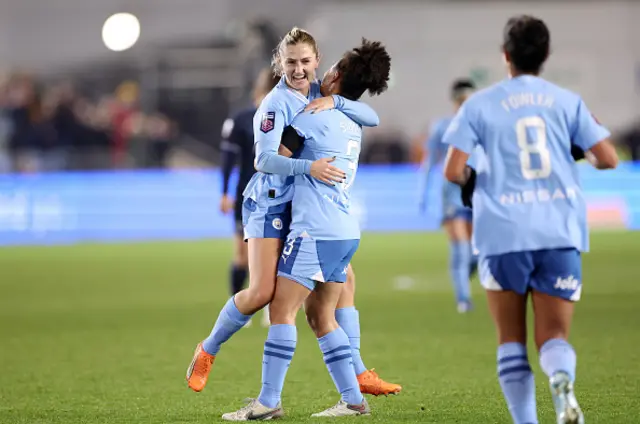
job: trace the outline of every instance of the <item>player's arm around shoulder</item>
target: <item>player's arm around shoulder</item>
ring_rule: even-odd
[[[380,121],[378,114],[372,107],[360,101],[350,100],[336,94],[323,97],[312,100],[305,108],[303,112],[308,112],[315,114],[324,111],[337,109],[361,126],[371,127],[375,127],[379,125]]]

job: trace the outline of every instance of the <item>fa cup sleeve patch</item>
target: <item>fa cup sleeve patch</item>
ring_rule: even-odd
[[[263,113],[260,128],[263,133],[267,133],[274,129],[275,123],[275,112],[265,112],[267,113]]]

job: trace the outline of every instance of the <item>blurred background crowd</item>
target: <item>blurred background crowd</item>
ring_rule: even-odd
[[[233,111],[250,103],[252,83],[259,70],[270,62],[272,52],[281,35],[294,25],[305,26],[317,36],[323,55],[322,71],[345,49],[361,35],[378,38],[388,43],[394,59],[394,81],[388,99],[370,100],[381,114],[383,125],[368,133],[362,163],[396,163],[417,162],[424,156],[423,145],[431,121],[449,113],[446,82],[467,75],[483,87],[503,76],[498,52],[489,48],[498,45],[503,17],[509,15],[515,3],[487,2],[480,8],[472,3],[456,1],[402,2],[393,7],[380,2],[349,1],[313,3],[307,0],[235,1],[189,1],[180,6],[177,1],[131,2],[125,7],[116,0],[99,1],[59,0],[47,2],[0,0],[1,35],[7,38],[0,50],[0,173],[23,173],[74,170],[193,167],[211,167],[218,163],[221,124]],[[548,14],[555,48],[549,77],[565,84],[570,81],[613,132],[624,157],[640,160],[640,104],[637,93],[640,77],[640,54],[624,58],[626,64],[620,65],[620,56],[627,54],[636,35],[631,24],[617,36],[598,36],[598,44],[615,43],[615,49],[598,60],[593,42],[577,40],[588,25],[575,32],[565,15],[569,14],[581,22],[607,13],[613,20],[640,11],[633,2],[616,1],[609,4],[586,2],[580,10],[563,7],[564,2],[538,2],[533,8]],[[488,53],[473,53],[463,40],[470,36],[463,23],[481,10],[487,14],[486,27],[478,37]],[[38,35],[31,34],[32,49],[16,49],[10,40],[27,35],[15,22],[42,29]],[[611,107],[611,100],[617,96],[609,86],[632,93],[627,101]],[[625,78],[608,74],[606,61],[623,67]],[[424,36],[399,32],[400,27],[422,25]],[[371,26],[369,22],[377,15],[386,17],[386,26]],[[122,11],[131,12],[128,19],[107,19]],[[447,28],[438,22],[456,18]],[[65,12],[74,7],[73,19]],[[620,40],[628,40],[630,46],[620,45]],[[411,8],[411,15],[402,9]]]
[[[113,93],[104,93],[95,97],[90,97],[77,90],[73,81],[50,84],[44,84],[32,75],[16,73],[7,77],[0,85],[0,171],[20,173],[94,169],[166,167],[168,154],[177,134],[176,123],[166,115],[158,111],[146,113],[139,108],[139,88],[135,82],[122,82]]]

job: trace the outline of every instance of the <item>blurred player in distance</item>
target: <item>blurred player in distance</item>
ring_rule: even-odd
[[[302,113],[295,118],[292,125],[304,139],[304,146],[297,157],[310,162],[325,157],[336,158],[335,163],[346,176],[339,183],[329,180],[321,181],[309,175],[297,175],[295,178],[290,231],[278,265],[278,276],[275,295],[271,303],[271,325],[264,350],[262,388],[259,396],[248,405],[235,412],[224,414],[223,419],[233,421],[268,419],[283,415],[281,394],[286,375],[296,348],[297,341],[296,314],[304,304],[308,320],[315,333],[327,367],[341,396],[338,404],[312,416],[327,417],[366,415],[371,412],[361,392],[353,366],[349,337],[336,321],[336,308],[347,278],[347,267],[359,244],[360,234],[358,221],[350,207],[350,189],[355,179],[361,144],[362,128],[340,111],[334,109],[318,113]],[[362,45],[346,53],[340,61],[326,73],[322,83],[328,92],[356,101],[367,90],[373,95],[386,91],[390,68],[390,57],[380,43],[363,40]]]
[[[260,73],[255,83],[253,91],[254,106],[242,110],[224,122],[222,130],[222,136],[223,140],[221,144],[222,158],[221,168],[223,184],[220,205],[221,212],[225,214],[234,213],[234,250],[230,274],[230,293],[232,297],[244,288],[246,278],[248,274],[248,249],[243,237],[242,210],[243,192],[254,173],[254,141],[253,118],[261,102],[280,80],[278,76],[274,75],[270,68],[265,68]],[[234,197],[229,196],[229,185],[231,174],[236,164],[239,168],[239,175]],[[265,308],[261,322],[264,327],[269,327],[268,308]],[[248,320],[247,325],[252,322]]]
[[[442,197],[442,223],[450,242],[449,272],[453,284],[458,312],[463,313],[467,312],[472,308],[470,282],[470,276],[476,265],[476,259],[472,251],[471,242],[472,222],[471,209],[462,204],[460,186],[445,180],[441,189]],[[427,195],[431,191],[434,168],[440,163],[444,162],[448,145],[443,144],[442,138],[453,117],[448,117],[436,121],[432,126],[426,145],[427,156],[421,169],[420,194],[419,206],[422,212],[426,209]],[[454,105],[454,113],[458,111],[464,102],[475,90],[475,84],[470,79],[457,79],[451,86],[451,99]]]
[[[230,298],[218,317],[211,334],[197,347],[187,373],[188,386],[195,391],[201,391],[205,386],[216,355],[223,344],[248,322],[252,315],[270,302],[275,290],[277,266],[283,242],[289,232],[290,212],[290,202],[293,195],[293,176],[305,174],[320,180],[342,181],[344,174],[341,170],[331,165],[333,158],[323,158],[313,161],[285,157],[278,154],[283,131],[311,101],[321,96],[320,83],[314,78],[319,60],[319,52],[314,37],[302,29],[294,28],[283,38],[276,51],[274,66],[282,77],[279,83],[263,101],[254,117],[255,155],[255,167],[258,171],[251,179],[244,192],[243,211],[244,236],[248,243],[249,275],[250,280],[249,287]],[[376,126],[379,121],[377,114],[366,104],[346,99],[340,96],[330,96],[329,103],[359,124],[365,126]],[[365,368],[359,355],[360,337],[359,316],[355,308],[345,308],[337,319],[349,335],[354,357],[354,365]],[[365,369],[359,377],[364,392],[375,395],[398,392],[401,387],[384,382],[374,371]]]
[[[580,96],[542,79],[539,75],[550,51],[550,33],[544,22],[531,16],[520,16],[509,19],[504,30],[503,55],[508,68],[509,78],[475,94],[466,101],[448,128],[443,141],[450,145],[444,171],[447,180],[464,185],[475,180],[473,199],[473,243],[480,253],[479,270],[481,282],[487,292],[489,307],[497,329],[499,346],[497,351],[498,377],[514,423],[538,424],[534,379],[527,355],[527,298],[531,295],[534,311],[534,337],[542,369],[548,377],[558,424],[582,424],[585,420],[575,396],[576,354],[568,339],[575,303],[580,299],[582,285],[581,252],[588,252],[588,233],[585,203],[573,154],[574,147],[583,152],[599,170],[617,167],[618,157],[609,138],[610,132],[595,120]],[[472,149],[479,145],[485,152],[477,166],[477,172],[466,164]]]

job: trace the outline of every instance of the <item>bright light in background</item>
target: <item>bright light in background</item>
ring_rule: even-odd
[[[138,40],[140,36],[140,23],[137,17],[129,13],[118,13],[109,17],[105,22],[102,29],[102,38],[104,43],[107,48],[113,51],[123,51],[132,47]]]

